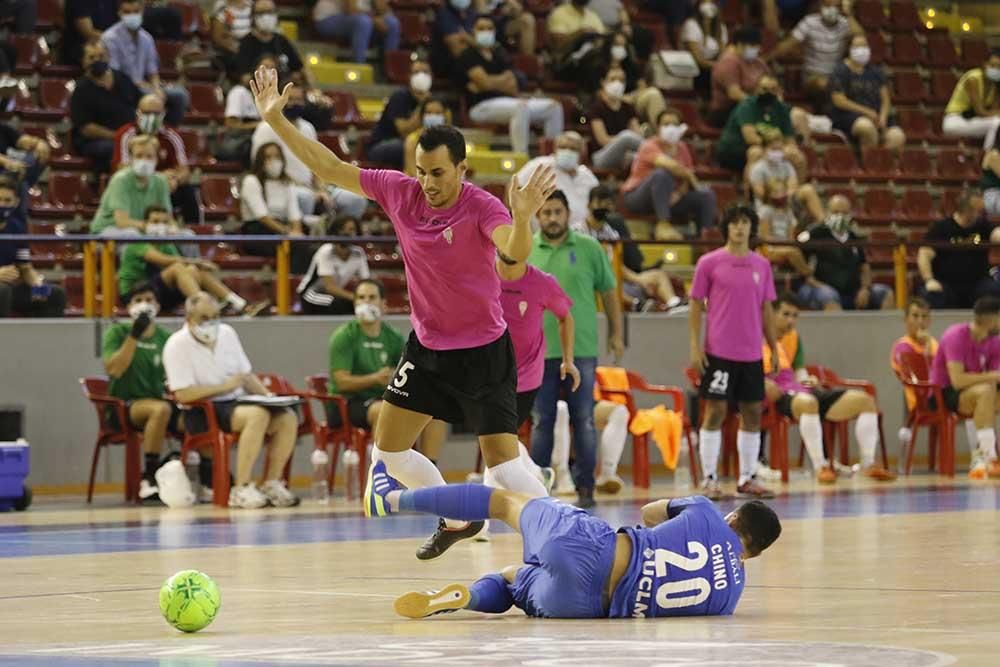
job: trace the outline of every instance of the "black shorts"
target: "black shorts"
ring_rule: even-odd
[[[810,392],[817,400],[819,408],[819,415],[821,419],[825,419],[828,411],[845,393],[846,389],[824,389],[818,388]],[[793,393],[786,393],[779,400],[775,402],[775,407],[779,413],[790,419],[794,419],[792,408],[792,400],[795,394]]]
[[[947,409],[955,414],[959,414],[960,392],[953,387],[949,385],[941,389],[941,391],[943,400]],[[931,398],[931,408],[936,407],[933,395]]]
[[[383,401],[454,424],[464,424],[478,436],[505,433],[516,434],[518,429],[516,392],[517,372],[513,346],[509,333],[505,331],[503,335],[491,343],[475,348],[448,350],[432,350],[422,345],[415,334],[411,333],[393,377],[383,395]]]
[[[347,405],[348,419],[351,426],[370,430],[371,426],[367,417],[368,408],[375,402],[381,400],[380,396],[367,398],[354,397],[347,399]],[[326,408],[328,425],[332,427],[337,427],[342,426],[342,421],[340,411],[334,403],[326,402]]]
[[[234,399],[227,401],[214,401],[213,403],[218,424],[222,431],[227,433],[232,432],[232,415],[238,404]],[[195,434],[202,433],[208,430],[207,421],[204,412],[201,408],[191,408],[186,410],[184,416],[186,429],[189,434]]]
[[[171,412],[167,427],[167,432],[173,434],[178,435],[181,433],[179,429],[179,422],[182,411],[175,403],[170,402]],[[129,425],[133,429],[139,431],[143,431],[143,426],[136,423],[131,419],[130,409],[135,400],[145,400],[143,399],[137,399],[133,400],[125,401],[125,410]],[[120,428],[117,412],[109,407],[108,414],[108,418],[110,425],[116,428]]]
[[[761,360],[746,362],[728,360],[710,355],[706,355],[708,366],[702,376],[699,393],[701,397],[710,400],[724,400],[728,402],[761,402],[765,398],[763,365]]]
[[[185,300],[185,296],[180,290],[169,287],[163,280],[161,273],[158,273],[150,279],[150,285],[155,294],[160,305],[161,312],[169,313],[175,310],[184,304]]]
[[[517,419],[519,429],[531,415],[533,410],[534,402],[540,388],[516,393]]]

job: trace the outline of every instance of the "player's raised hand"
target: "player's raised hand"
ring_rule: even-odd
[[[255,104],[262,119],[268,122],[281,116],[284,108],[289,99],[292,83],[286,84],[283,90],[279,93],[278,88],[278,74],[275,68],[261,66],[255,72],[249,83],[250,89],[254,97]]]
[[[532,218],[556,189],[556,172],[550,165],[537,167],[524,185],[520,185],[516,173],[512,178],[508,188],[508,194],[509,204],[515,216],[526,220]]]

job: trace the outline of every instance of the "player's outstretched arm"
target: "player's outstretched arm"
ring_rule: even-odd
[[[293,84],[289,83],[279,93],[277,71],[273,68],[259,67],[250,81],[250,86],[259,113],[263,121],[268,123],[285,145],[322,181],[350,191],[358,195],[368,197],[360,185],[360,168],[341,160],[321,143],[303,136],[294,125],[284,117],[283,110],[288,101],[291,88]]]
[[[662,523],[668,519],[668,511],[669,499],[662,499],[647,504],[641,508],[641,516],[644,527],[652,528]]]
[[[531,220],[556,188],[556,175],[553,168],[547,165],[536,168],[524,186],[519,185],[516,173],[512,178],[508,188],[508,198],[514,225],[497,227],[493,232],[492,239],[496,247],[502,254],[518,262],[526,261],[531,252],[532,244]]]

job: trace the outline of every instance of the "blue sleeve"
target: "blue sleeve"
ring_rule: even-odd
[[[669,500],[667,514],[669,519],[674,518],[684,511],[691,508],[695,508],[703,510],[710,508],[715,511],[714,503],[703,496],[688,496]]]

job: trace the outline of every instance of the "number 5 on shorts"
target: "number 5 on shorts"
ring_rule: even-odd
[[[715,370],[713,373],[711,382],[709,386],[709,392],[713,394],[726,394],[728,389],[729,379],[729,371]]]
[[[412,370],[416,367],[410,362],[406,360],[397,370],[397,376],[392,380],[393,384],[396,388],[401,388],[408,382],[408,371]]]

